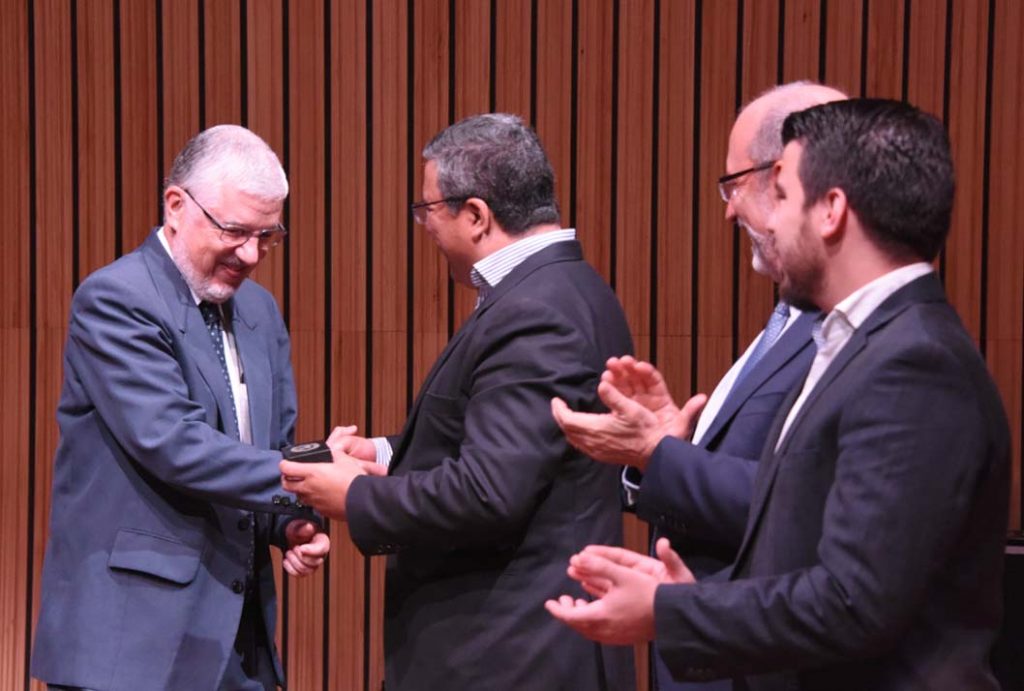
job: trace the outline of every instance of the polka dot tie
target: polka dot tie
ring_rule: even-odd
[[[220,362],[221,366],[228,389],[231,394],[230,398],[237,429],[237,411],[235,407],[234,396],[228,371],[224,349],[222,319],[219,307],[212,303],[204,301],[199,306],[201,312]],[[256,599],[256,583],[254,565],[255,541],[255,534],[258,529],[256,513],[248,512],[248,521],[239,524],[239,528],[248,533],[249,546],[246,565],[245,594],[246,599]]]
[[[230,394],[229,398],[236,423],[236,431],[238,428],[233,390],[227,366],[223,340],[223,334],[222,319],[219,307],[212,303],[204,301],[200,303],[199,307],[211,338],[216,353],[220,362],[226,386]]]

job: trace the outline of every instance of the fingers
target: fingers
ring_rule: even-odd
[[[323,562],[323,558],[330,552],[330,541],[329,536],[325,533],[320,532],[315,534],[309,542],[298,546],[294,549],[305,563],[316,566]]]
[[[694,583],[695,579],[692,573],[678,554],[671,548],[670,541],[663,537],[658,539],[655,546],[655,550],[659,559],[665,566],[670,582],[677,583]]]
[[[631,418],[635,417],[641,408],[638,403],[625,395],[617,386],[605,381],[601,381],[598,386],[597,390],[599,397],[612,412],[622,417]]]
[[[338,442],[343,438],[349,436],[354,435],[358,430],[357,426],[353,425],[346,426],[338,426],[333,429],[325,442],[329,445]]]
[[[279,470],[284,477],[297,481],[300,481],[311,475],[314,471],[310,464],[305,464],[298,462],[286,460],[283,459],[279,464]]]
[[[580,554],[592,555],[599,558],[603,558],[626,567],[632,567],[647,556],[640,553],[625,548],[607,545],[587,545]]]

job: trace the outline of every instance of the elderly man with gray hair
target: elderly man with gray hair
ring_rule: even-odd
[[[588,542],[614,544],[622,541],[617,469],[596,463],[568,446],[550,415],[548,400],[557,395],[588,411],[597,409],[596,385],[608,356],[630,352],[632,344],[622,309],[610,288],[584,259],[573,229],[560,229],[552,169],[535,133],[514,116],[495,114],[468,118],[439,133],[424,149],[423,200],[412,205],[413,215],[446,256],[453,279],[478,289],[478,306],[451,340],[425,382],[400,435],[372,440],[353,436],[353,428],[340,428],[332,437],[335,464],[281,463],[286,488],[326,515],[347,521],[353,541],[365,555],[388,554],[385,611],[386,682],[388,690],[630,689],[634,684],[630,648],[596,645],[568,635],[541,607],[546,594],[574,587],[564,568],[569,555]]]
[[[291,443],[296,414],[288,335],[273,297],[247,276],[287,233],[279,221],[289,185],[276,155],[258,136],[241,127],[225,125],[205,130],[189,141],[174,162],[163,193],[164,221],[139,248],[86,278],[73,297],[65,356],[64,385],[57,413],[61,437],[55,460],[49,537],[43,572],[41,607],[30,671],[53,688],[121,690],[274,689],[284,680],[273,642],[276,608],[269,544],[285,550],[284,569],[294,576],[314,572],[331,546],[310,512],[279,490],[280,449]]]

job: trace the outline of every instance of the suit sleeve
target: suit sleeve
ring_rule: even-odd
[[[473,336],[480,343],[469,348],[475,359],[471,381],[463,382],[469,398],[466,402],[426,393],[417,423],[462,430],[461,442],[450,454],[431,459],[430,468],[382,478],[357,478],[352,484],[346,501],[352,541],[365,553],[396,552],[408,547],[445,550],[488,545],[497,548],[520,534],[570,450],[550,413],[550,398],[560,396],[574,407],[594,405],[598,371],[593,364],[598,360],[587,340],[546,304],[521,299],[479,326]]]
[[[877,654],[899,640],[921,609],[934,582],[950,576],[939,571],[974,520],[979,505],[999,503],[998,478],[1005,473],[1006,452],[998,428],[1001,413],[963,371],[965,366],[934,345],[911,348],[864,376],[864,388],[852,394],[839,415],[834,480],[826,499],[816,563],[798,571],[725,583],[659,586],[655,599],[656,639],[660,651],[676,678],[691,678],[694,670],[726,676],[808,667]],[[821,449],[797,449],[786,453],[819,456]]]
[[[139,299],[140,289],[104,275],[96,275],[77,291],[72,303],[66,362],[69,373],[86,392],[124,458],[162,482],[182,492],[212,502],[255,511],[296,512],[293,507],[279,506],[272,497],[281,494],[277,451],[257,449],[222,434],[208,424],[204,408],[191,397],[179,359],[187,356],[177,351],[166,318],[152,305],[160,298]],[[289,366],[278,372],[284,397],[281,427],[276,431],[278,441],[288,436],[294,423],[294,389]]]
[[[638,517],[660,528],[735,548],[739,547],[744,534],[757,462],[723,453],[711,451],[672,437],[666,437],[657,446],[646,468],[637,498],[636,511]]]

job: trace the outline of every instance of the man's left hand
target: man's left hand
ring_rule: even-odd
[[[659,560],[624,549],[604,546],[590,546],[570,559],[569,575],[581,583],[587,592],[600,598],[592,601],[566,595],[547,601],[544,606],[550,614],[589,639],[606,644],[624,645],[653,640],[655,636],[654,615],[654,603],[656,588],[663,583],[693,583],[695,578],[663,537],[656,546]]]
[[[323,515],[338,520],[346,520],[345,506],[348,490],[355,477],[367,474],[356,459],[335,451],[335,459],[333,463],[301,463],[283,460],[279,464],[283,489],[296,495],[305,504],[312,507]]]
[[[284,553],[283,566],[286,572],[293,576],[304,576],[314,573],[323,562],[330,549],[330,540],[328,535],[320,530],[314,522],[298,519],[289,522],[285,528],[285,536],[290,548]]]

